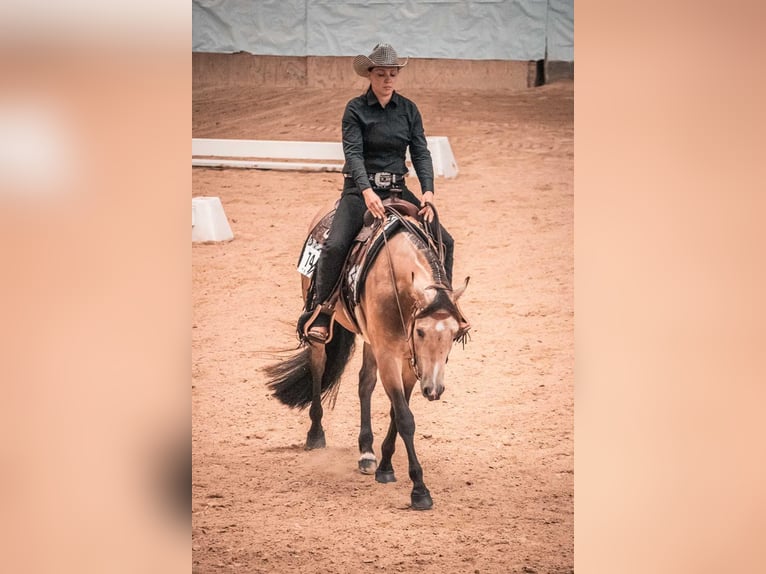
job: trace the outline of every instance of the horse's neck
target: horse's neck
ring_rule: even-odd
[[[385,297],[395,300],[398,307],[405,313],[428,305],[436,295],[436,291],[428,288],[435,284],[440,284],[441,280],[435,276],[434,266],[420,239],[406,231],[394,235],[378,255],[372,265],[374,269],[373,277],[367,276],[365,291],[374,291],[381,295],[386,292]],[[395,276],[394,288],[391,279],[392,272]]]
[[[413,246],[415,253],[416,264],[410,271],[411,275],[410,278],[412,285],[411,296],[416,306],[422,308],[426,306],[433,300],[436,295],[436,290],[428,288],[439,282],[438,278],[434,277],[430,263],[425,253]]]

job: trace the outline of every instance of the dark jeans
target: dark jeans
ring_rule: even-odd
[[[356,236],[363,226],[363,216],[367,209],[363,197],[357,192],[354,183],[347,180],[331,225],[326,242],[320,254],[315,274],[316,294],[315,302],[319,304],[324,303],[330,296],[339,278],[347,254]],[[452,283],[452,276],[454,241],[450,234],[441,226],[442,239],[445,247],[445,269],[448,280]],[[405,187],[402,193],[402,199],[420,207],[420,202],[411,191]],[[382,199],[386,199],[390,194],[385,190],[374,190]]]

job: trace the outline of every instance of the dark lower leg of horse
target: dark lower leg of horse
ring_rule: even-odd
[[[424,485],[422,468],[416,456],[414,448],[414,423],[412,433],[400,431],[407,450],[409,466],[409,476],[413,483],[413,489],[411,493],[411,505],[414,510],[427,510],[433,507],[433,502],[428,488]]]
[[[359,393],[361,417],[360,430],[358,441],[360,454],[358,464],[360,472],[364,474],[374,474],[377,469],[377,461],[373,449],[373,434],[371,424],[371,396],[376,384],[376,362],[370,346],[365,343],[363,351],[363,360],[361,369],[359,373]]]
[[[321,422],[323,414],[323,409],[320,402],[312,401],[312,405],[310,408],[310,415],[312,423],[308,432],[304,449],[307,450],[311,450],[326,447],[326,443],[324,431]]]
[[[406,397],[402,397],[393,403],[396,413],[396,424],[398,431],[402,438],[407,452],[409,467],[409,476],[413,483],[413,489],[411,493],[411,508],[418,510],[429,510],[433,505],[429,490],[424,484],[422,468],[416,456],[414,444],[415,421],[408,403],[412,387],[408,387]]]
[[[375,475],[378,482],[387,483],[396,481],[395,475],[391,461],[391,459],[395,451],[395,442],[398,434],[395,413],[392,405],[390,412],[390,423],[388,431],[381,445],[381,460]]]
[[[312,424],[307,434],[307,438],[305,446],[305,450],[310,450],[318,448],[324,448],[326,445],[325,436],[321,422],[323,414],[323,408],[321,402],[321,385],[326,363],[326,357],[324,345],[312,345],[311,350],[311,354],[310,369],[312,377],[312,401],[309,413]]]

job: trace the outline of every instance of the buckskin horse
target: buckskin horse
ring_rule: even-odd
[[[415,420],[408,404],[415,384],[419,381],[422,394],[430,401],[439,399],[444,390],[445,367],[454,341],[465,342],[469,326],[456,303],[468,285],[469,277],[459,289],[453,290],[445,274],[438,234],[424,232],[429,224],[416,219],[417,209],[394,196],[386,205],[387,219],[366,225],[360,234],[372,235],[366,245],[376,237],[380,246],[376,255],[372,246],[354,267],[351,254],[342,274],[342,295],[338,297],[330,339],[322,344],[302,338],[302,347],[289,359],[265,367],[269,387],[277,399],[289,407],[302,409],[310,405],[311,426],[307,434],[305,449],[323,448],[326,444],[322,424],[323,400],[334,404],[341,375],[353,352],[356,335],[361,335],[364,341],[362,366],[359,375],[361,425],[358,441],[360,453],[359,470],[366,475],[374,473],[378,483],[396,482],[392,461],[397,433],[401,436],[406,448],[412,484],[411,507],[418,510],[430,509],[433,505],[414,446]],[[389,429],[381,445],[381,459],[379,465],[373,451],[373,435],[371,425],[371,396],[376,384],[376,370],[391,404]],[[321,231],[329,228],[333,211],[321,210],[310,225],[307,243],[319,243],[311,238],[321,237]],[[311,295],[311,279],[302,274],[303,302]],[[439,230],[437,214],[434,227]]]

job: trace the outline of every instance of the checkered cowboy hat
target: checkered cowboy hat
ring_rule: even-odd
[[[370,69],[374,67],[394,67],[401,68],[407,64],[409,58],[399,59],[396,52],[392,46],[388,44],[377,44],[369,56],[359,55],[354,58],[353,63],[353,68],[357,74],[364,77],[368,77]]]

